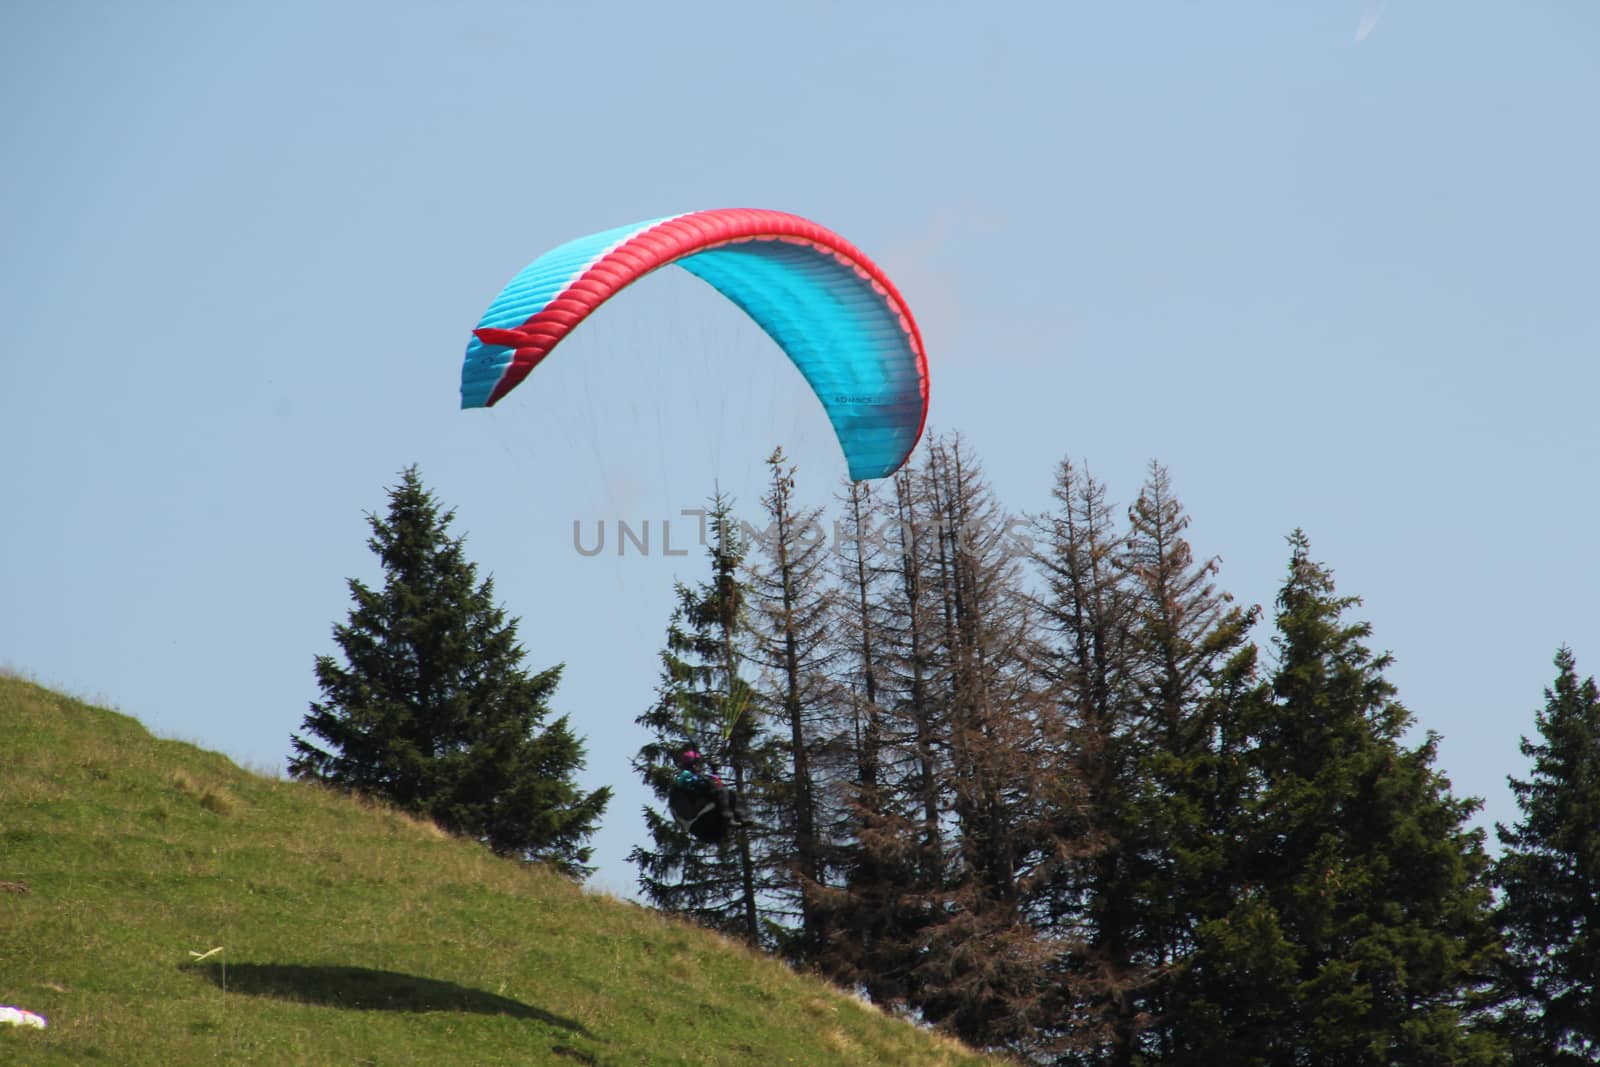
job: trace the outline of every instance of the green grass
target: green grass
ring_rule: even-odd
[[[312,786],[246,772],[218,754],[152,736],[137,721],[14,678],[0,676],[0,1000],[49,1017],[45,1032],[0,1026],[0,1064],[528,1064],[954,1065],[994,1063],[702,930],[505,860],[416,820]],[[222,950],[197,963],[191,954]]]

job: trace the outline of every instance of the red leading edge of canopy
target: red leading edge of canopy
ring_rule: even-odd
[[[927,372],[926,357],[920,332],[902,296],[885,274],[850,242],[815,222],[787,213],[761,209],[718,209],[687,214],[646,228],[604,255],[560,292],[545,308],[514,330],[481,328],[473,332],[485,343],[514,348],[513,359],[486,401],[490,407],[519,384],[565,335],[611,296],[646,273],[684,257],[716,247],[753,241],[774,240],[808,246],[859,274],[893,309],[914,353],[923,396],[923,425],[927,414]],[[918,440],[925,425],[918,426]]]

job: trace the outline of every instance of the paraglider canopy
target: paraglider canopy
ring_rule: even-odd
[[[575,239],[544,254],[513,278],[483,315],[467,347],[461,378],[462,408],[492,406],[509,393],[588,315],[632,282],[661,267],[675,264],[703,279],[747,313],[792,360],[821,402],[842,448],[853,480],[888,477],[906,461],[921,435],[928,409],[928,370],[921,335],[902,296],[882,271],[844,238],[800,216],[759,209],[728,209],[696,212],[625,226]]]

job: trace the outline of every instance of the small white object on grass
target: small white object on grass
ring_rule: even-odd
[[[201,953],[190,950],[190,954],[193,958],[192,962],[199,962],[223,950],[222,945],[211,949],[203,953]]]
[[[31,1028],[44,1029],[47,1025],[47,1020],[39,1014],[16,1007],[7,1005],[0,1005],[0,1023]]]

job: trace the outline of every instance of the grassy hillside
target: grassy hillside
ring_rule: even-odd
[[[0,1026],[0,1064],[306,1063],[311,1064],[533,1064],[952,1065],[990,1062],[707,933],[504,860],[419,822],[306,785],[253,774],[193,745],[155,739],[136,721],[13,678],[0,677],[0,1002],[40,1012],[51,1020],[45,1032]]]

